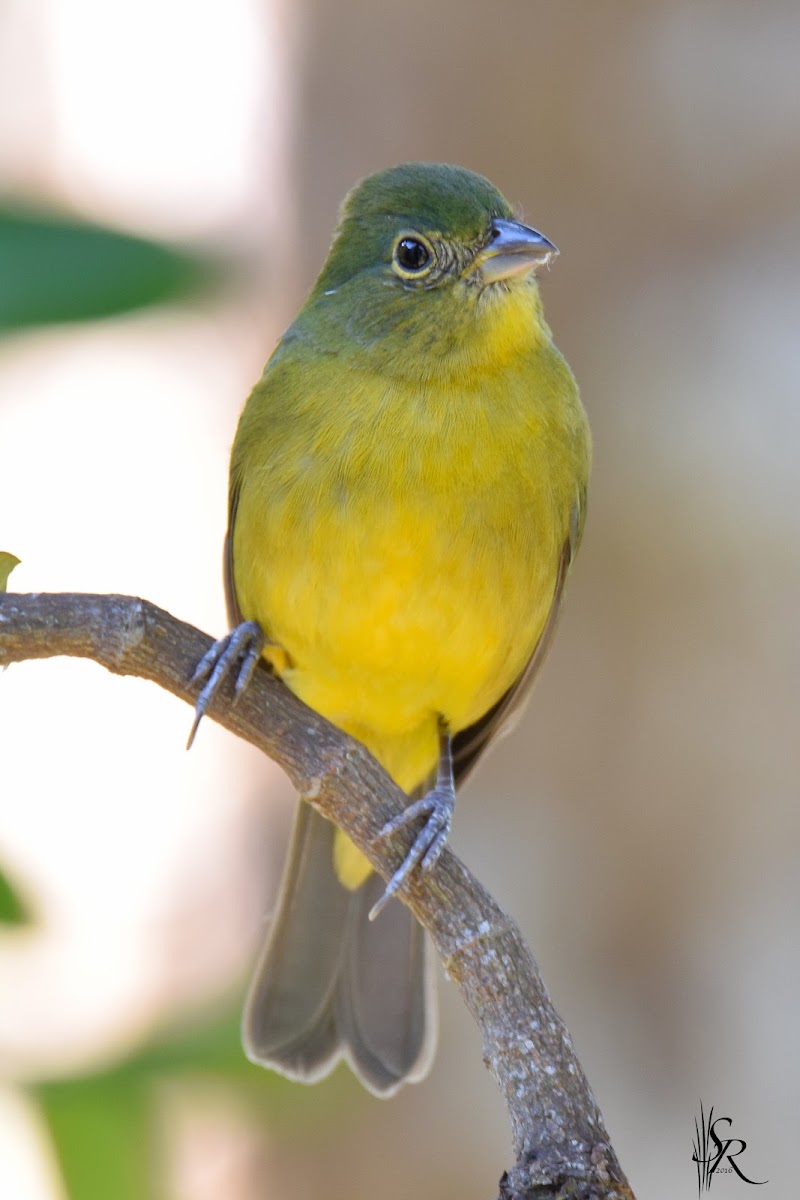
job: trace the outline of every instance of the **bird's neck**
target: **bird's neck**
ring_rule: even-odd
[[[313,351],[336,355],[340,362],[350,360],[357,368],[412,383],[446,382],[501,371],[509,364],[552,344],[550,331],[544,319],[539,292],[533,280],[484,288],[468,287],[442,295],[411,296],[400,293],[388,301],[378,293],[372,306],[346,304],[347,297],[337,293],[316,295],[288,335],[299,338]]]

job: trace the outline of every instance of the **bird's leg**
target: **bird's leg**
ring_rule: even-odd
[[[381,898],[369,913],[369,919],[374,920],[391,897],[401,890],[416,867],[423,873],[433,867],[445,845],[451,828],[455,804],[455,784],[453,770],[451,739],[444,722],[440,720],[439,739],[439,762],[435,786],[421,798],[410,805],[381,829],[378,838],[385,838],[422,816],[425,821],[403,863],[393,876]]]
[[[241,696],[252,676],[266,642],[265,636],[258,622],[250,621],[239,624],[228,634],[214,643],[198,664],[190,682],[204,684],[196,702],[195,717],[187,743],[187,749],[191,747],[201,720],[211,701],[217,694],[224,680],[235,671],[234,702]]]

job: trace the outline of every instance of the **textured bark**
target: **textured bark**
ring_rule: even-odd
[[[445,966],[481,1030],[485,1060],[507,1102],[517,1162],[500,1180],[500,1200],[634,1200],[567,1031],[551,1002],[535,962],[518,929],[448,848],[423,879],[415,875],[402,898],[430,933]],[[402,860],[414,835],[408,829],[388,841],[375,840],[381,827],[404,808],[405,797],[365,749],[305,706],[263,668],[258,670],[240,700],[232,705],[230,687],[209,706],[209,717],[259,748],[284,769],[303,798],[345,830],[383,877],[389,879]],[[193,706],[197,689],[187,682],[212,639],[146,601],[124,596],[0,594],[0,666],[29,659],[63,656],[90,658],[116,673],[149,679]]]

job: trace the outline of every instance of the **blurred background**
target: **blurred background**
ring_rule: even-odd
[[[542,283],[548,319],[581,384],[597,444],[588,527],[557,641],[522,728],[492,755],[461,797],[452,845],[521,924],[574,1038],[638,1200],[694,1196],[691,1140],[701,1100],[749,1144],[740,1165],[775,1197],[791,1195],[800,1091],[800,855],[798,697],[800,678],[800,356],[800,9],[794,0],[651,0],[651,4],[457,0],[228,0],[224,6],[180,0],[0,0],[0,548],[20,557],[13,590],[139,593],[212,633],[225,628],[219,555],[226,522],[227,455],[243,398],[322,263],[343,193],[368,171],[405,159],[451,160],[485,173],[563,252]],[[277,769],[207,721],[188,756],[189,709],[145,682],[112,678],[91,663],[56,661],[15,665],[0,682],[0,1194],[13,1200],[252,1200],[265,1197],[491,1197],[511,1154],[504,1109],[481,1059],[478,1036],[452,987],[442,979],[441,1049],[429,1080],[385,1104],[362,1093],[345,1071],[303,1090],[246,1065],[238,1045],[238,1011],[276,883],[293,802]],[[740,1195],[747,1185],[726,1177],[714,1186]]]

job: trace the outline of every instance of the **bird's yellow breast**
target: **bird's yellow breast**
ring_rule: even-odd
[[[233,535],[234,582],[239,606],[246,619],[256,619],[288,657],[280,674],[305,702],[363,741],[407,792],[418,786],[436,764],[438,716],[456,733],[481,717],[516,680],[533,651],[550,608],[580,471],[576,431],[581,416],[570,374],[555,350],[539,350],[533,374],[531,360],[436,385],[386,379],[330,360],[306,363],[301,385],[287,396],[279,368],[254,391],[241,422],[233,457],[238,499]]]

